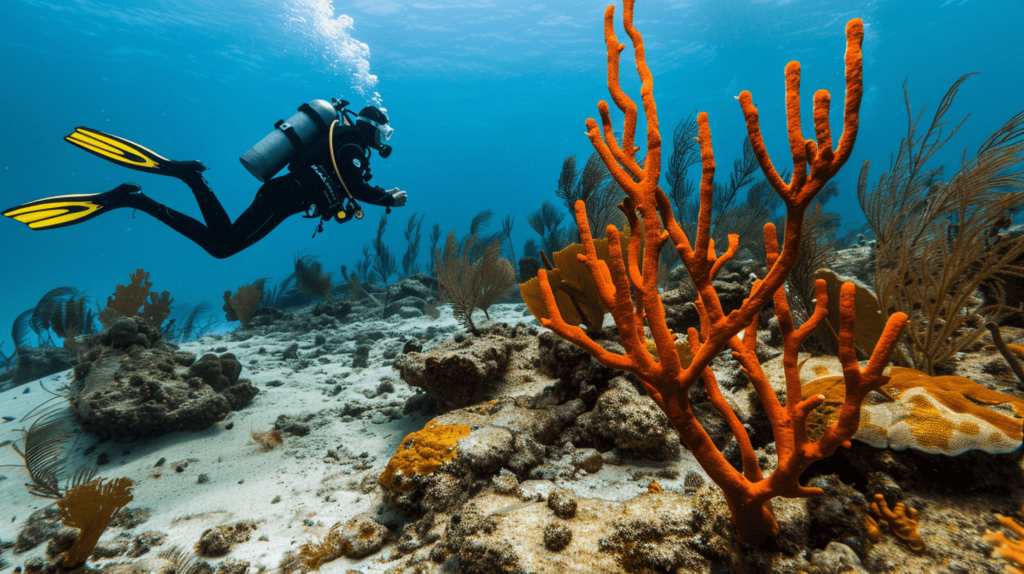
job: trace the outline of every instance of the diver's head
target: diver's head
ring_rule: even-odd
[[[360,111],[357,118],[356,126],[360,131],[369,143],[370,147],[377,149],[382,157],[386,157],[390,154],[391,148],[382,142],[388,141],[392,135],[394,130],[388,123],[388,117],[379,109],[372,106],[367,106]]]

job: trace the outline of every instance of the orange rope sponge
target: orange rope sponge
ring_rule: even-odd
[[[801,487],[797,479],[809,465],[848,444],[858,425],[862,398],[885,382],[882,371],[907,319],[900,313],[891,316],[866,368],[860,369],[854,350],[854,287],[844,285],[840,298],[840,344],[847,394],[838,419],[816,443],[809,440],[806,430],[807,415],[824,400],[817,396],[802,399],[797,362],[799,345],[826,317],[828,299],[824,281],[816,283],[817,304],[811,318],[796,330],[782,288],[798,257],[804,213],[816,195],[848,159],[856,139],[862,90],[862,21],[850,20],[846,30],[846,96],[843,132],[835,151],[828,118],[829,94],[820,90],[814,97],[815,140],[804,140],[800,128],[799,63],[790,63],[786,69],[786,96],[790,146],[794,164],[792,180],[784,182],[772,164],[761,136],[758,114],[747,91],[739,97],[754,151],[765,176],[787,206],[785,241],[780,251],[773,224],[764,227],[770,269],[764,279],[757,281],[741,307],[725,315],[711,279],[739,247],[737,235],[730,235],[728,250],[717,256],[710,232],[714,185],[715,162],[707,113],[697,115],[702,168],[697,233],[692,243],[676,221],[668,197],[658,184],[661,167],[661,140],[651,72],[646,63],[643,37],[633,24],[635,0],[624,0],[623,24],[633,46],[646,126],[646,158],[638,162],[634,145],[638,107],[619,85],[619,57],[623,48],[614,32],[614,5],[607,8],[604,16],[608,85],[612,100],[625,116],[621,142],[615,137],[607,101],[598,102],[601,122],[587,119],[587,134],[599,156],[627,195],[621,207],[633,232],[626,253],[621,246],[617,228],[608,226],[609,258],[598,258],[583,202],[576,202],[575,211],[584,252],[577,257],[586,264],[601,299],[615,320],[625,354],[606,351],[577,326],[562,320],[544,269],[539,272],[541,292],[549,316],[541,324],[580,347],[607,366],[635,373],[652,399],[662,408],[691,452],[725,494],[740,538],[752,544],[778,532],[778,526],[766,505],[775,496],[804,497],[820,494],[820,489]],[[773,429],[779,460],[776,471],[764,478],[746,431],[719,391],[709,362],[728,347],[751,380]],[[684,366],[676,352],[676,337],[665,324],[665,312],[657,288],[660,251],[670,240],[696,285],[700,330],[690,329],[686,336],[694,359]],[[784,340],[787,398],[785,408],[777,399],[755,356],[757,319],[762,307],[773,300]],[[733,469],[691,412],[687,392],[700,378],[710,398],[736,436],[743,463],[742,474]],[[652,354],[645,336],[645,321],[654,343]]]

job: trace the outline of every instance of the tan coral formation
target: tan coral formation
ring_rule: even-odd
[[[879,448],[891,448],[898,450],[909,448],[928,453],[955,456],[970,450],[980,450],[994,454],[1012,452],[1020,447],[1024,438],[1024,400],[986,388],[964,377],[952,376],[931,377],[917,370],[892,366],[886,371],[890,379],[882,388],[886,393],[872,393],[866,398],[861,410],[860,426],[853,438]],[[824,395],[826,400],[808,419],[809,432],[826,427],[836,416],[846,394],[842,376],[826,376],[804,384],[804,397]]]

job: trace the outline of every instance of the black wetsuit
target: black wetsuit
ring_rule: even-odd
[[[337,180],[326,137],[322,144],[307,150],[290,164],[288,173],[270,180],[260,187],[253,202],[233,223],[200,172],[179,177],[192,189],[206,224],[161,204],[141,193],[130,193],[119,207],[133,208],[151,215],[194,242],[216,258],[227,258],[256,243],[287,218],[296,214],[309,212],[310,207],[315,205],[323,221],[334,217],[348,196]],[[394,205],[395,199],[381,188],[367,184],[371,177],[369,166],[370,148],[361,132],[354,126],[336,126],[333,135],[337,166],[349,192],[356,201],[387,207]],[[352,217],[347,213],[345,220]]]

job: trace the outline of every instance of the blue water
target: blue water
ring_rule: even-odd
[[[6,0],[0,4],[0,208],[51,195],[105,191],[125,181],[136,181],[155,199],[199,218],[191,192],[176,180],[126,170],[100,160],[61,141],[79,124],[127,137],[174,159],[200,159],[211,169],[206,175],[232,218],[247,207],[259,185],[236,158],[307,100],[342,95],[357,109],[372,101],[386,108],[396,131],[390,159],[373,158],[374,184],[408,190],[409,205],[391,214],[387,237],[400,259],[405,247],[401,233],[411,212],[426,213],[420,263],[426,265],[429,226],[466,233],[471,216],[486,208],[500,216],[514,215],[516,249],[533,236],[525,217],[553,195],[563,158],[576,154],[581,163],[592,151],[583,130],[586,117],[596,117],[596,101],[607,98],[602,16],[607,1],[514,2],[509,0],[448,1],[210,0]],[[844,23],[853,16],[865,19],[865,89],[860,136],[852,158],[838,178],[842,196],[829,205],[853,225],[863,221],[854,190],[861,162],[871,159],[878,177],[907,129],[901,84],[907,79],[914,105],[934,107],[951,83],[964,73],[981,72],[965,84],[950,117],[972,116],[959,135],[936,160],[955,170],[964,147],[972,149],[1022,107],[1024,100],[1024,59],[1018,34],[1024,8],[1022,1],[829,1],[637,0],[636,24],[645,37],[668,157],[674,124],[694,110],[708,111],[722,178],[740,152],[745,129],[735,95],[748,88],[761,111],[762,128],[776,165],[788,167],[783,110],[783,66],[792,58],[802,61],[805,135],[811,136],[810,97],[820,87],[833,92],[833,126],[842,122]],[[369,206],[365,220],[339,226],[330,221],[314,240],[312,222],[294,216],[258,244],[229,259],[217,260],[146,215],[121,210],[73,227],[37,233],[11,220],[0,221],[0,245],[4,249],[0,304],[0,339],[10,353],[9,325],[51,287],[69,284],[103,300],[138,267],[148,270],[155,289],[168,290],[179,304],[211,303],[219,310],[222,292],[262,277],[285,278],[298,251],[319,255],[329,270],[353,264],[374,234],[381,209]],[[625,89],[640,99],[629,47],[622,58]]]

